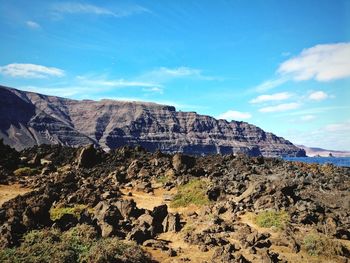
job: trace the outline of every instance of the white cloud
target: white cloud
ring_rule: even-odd
[[[306,121],[311,121],[315,119],[315,116],[313,115],[303,115],[305,116],[301,116],[300,119],[303,121],[308,122]]]
[[[293,95],[288,92],[280,92],[282,93],[277,93],[269,95],[261,95],[251,100],[250,103],[254,103],[252,104],[265,102],[272,101],[278,101],[285,100],[291,97]]]
[[[61,69],[52,67],[48,67],[40,65],[32,64],[28,64],[12,63],[14,64],[9,64],[5,66],[0,67],[0,74],[7,76],[13,77],[32,78],[44,78],[49,76],[60,77],[64,75],[64,71]]]
[[[160,83],[169,81],[174,79],[187,78],[193,78],[203,80],[215,80],[219,78],[208,76],[202,74],[202,70],[199,69],[182,66],[180,67],[172,68],[162,67],[149,71],[138,77],[138,79],[149,81],[152,80]]]
[[[322,82],[335,80],[350,77],[350,42],[343,42],[345,43],[325,44],[321,44],[305,49],[298,55],[283,62],[276,71],[278,77],[266,81],[253,88],[258,92],[263,92],[277,87],[288,81],[304,81],[313,79]]]
[[[221,119],[225,119],[229,121],[232,120],[242,120],[251,118],[252,116],[251,114],[247,112],[243,112],[231,110],[228,111],[221,114],[216,118]]]
[[[189,76],[197,76],[201,74],[201,72],[199,69],[195,69],[187,67],[170,68],[162,67],[157,70],[152,73],[154,73],[163,75],[167,75],[176,77]]]
[[[34,29],[40,29],[41,27],[37,22],[31,21],[26,21],[26,24],[29,28]]]
[[[141,89],[146,92],[153,92],[162,94],[163,92],[163,88],[159,87],[148,87]]]
[[[259,111],[264,113],[275,112],[280,112],[289,110],[296,109],[300,107],[300,105],[301,104],[293,102],[295,103],[290,103],[280,104],[273,106],[264,107],[260,109],[259,110]]]
[[[350,77],[350,43],[338,43],[334,44],[327,44],[319,45],[303,50],[299,55],[284,62],[280,66],[277,72],[282,75],[290,75],[293,80],[300,81],[314,79],[318,81],[327,81],[349,77]]]
[[[255,87],[255,90],[259,92],[263,92],[277,87],[288,81],[288,79],[286,78],[276,78],[278,79],[274,79],[268,80],[262,83]]]
[[[95,77],[97,78],[92,77],[78,76],[77,79],[78,80],[80,84],[84,84],[97,86],[101,86],[115,88],[121,87],[119,88],[126,87],[143,87],[148,88],[161,89],[161,85],[160,85],[156,83],[141,81],[137,81],[121,79],[108,79],[101,77]]]
[[[74,14],[86,14],[101,15],[119,17],[124,17],[139,13],[148,12],[149,12],[149,10],[141,6],[137,5],[128,6],[114,10],[109,9],[104,7],[100,7],[95,5],[82,3],[70,2],[65,2],[61,3],[58,3],[53,6],[53,10],[59,13]]]
[[[307,97],[311,100],[320,101],[325,99],[329,97],[328,94],[322,91],[316,91],[314,92],[313,92]]]

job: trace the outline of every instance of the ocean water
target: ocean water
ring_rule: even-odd
[[[284,160],[292,161],[296,161],[308,163],[315,163],[322,164],[329,163],[333,164],[337,166],[345,166],[350,167],[350,157],[285,157]]]

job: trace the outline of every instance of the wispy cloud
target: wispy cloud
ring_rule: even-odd
[[[163,90],[164,92],[163,88],[155,86],[151,87],[148,87],[141,89],[146,92],[151,92],[163,94]]]
[[[212,76],[208,76],[203,74],[201,69],[192,68],[190,67],[181,66],[173,68],[161,67],[147,72],[138,77],[138,79],[145,80],[152,80],[161,83],[169,81],[176,79],[187,78],[192,78],[202,80],[217,80],[218,78]]]
[[[78,94],[83,94],[87,92],[92,92],[86,87],[72,86],[66,85],[68,86],[60,87],[50,87],[30,86],[22,86],[18,87],[19,89],[32,92],[39,93],[47,95],[50,95],[62,97],[72,97],[77,95]]]
[[[242,112],[233,110],[229,110],[229,111],[223,113],[216,117],[219,119],[225,119],[229,121],[234,120],[244,120],[249,119],[253,116],[248,112]]]
[[[61,2],[63,3],[58,3],[53,6],[53,11],[58,13],[65,14],[87,14],[100,15],[118,17],[124,17],[139,13],[150,12],[147,8],[137,5],[126,6],[122,8],[111,9],[90,4],[73,2]]]
[[[45,78],[50,76],[59,77],[65,76],[64,75],[64,71],[61,69],[53,67],[48,67],[41,65],[34,64],[30,64],[12,63],[14,64],[9,64],[5,66],[1,66],[0,69],[0,74],[7,76],[13,77],[30,78]]]
[[[304,121],[305,122],[314,120],[316,117],[313,115],[305,115],[300,117],[301,121]]]
[[[292,96],[292,94],[288,92],[283,92],[279,93],[271,94],[261,95],[251,100],[250,99],[250,103],[254,104],[259,103],[275,101],[280,101],[288,99]]]
[[[330,124],[325,127],[325,130],[331,132],[349,132],[350,134],[350,120],[347,121],[338,123],[336,123]]]
[[[158,83],[146,82],[139,81],[120,79],[109,79],[101,77],[88,77],[80,76],[76,79],[80,82],[78,83],[97,86],[111,87],[116,88],[121,87],[119,88],[126,87],[139,87],[156,88],[161,89],[161,85],[157,84]]]
[[[277,77],[263,82],[254,88],[259,92],[263,92],[277,87],[288,81],[298,81],[315,80],[321,82],[336,80],[350,77],[350,42],[344,42],[346,43],[322,44],[309,48],[305,49],[298,55],[283,62],[278,68],[276,72]]]
[[[40,29],[41,27],[39,23],[32,21],[28,20],[30,21],[26,21],[26,26],[31,29]]]
[[[288,78],[284,78],[282,77],[280,78],[272,79],[265,81],[254,88],[258,92],[264,92],[275,88],[279,86],[288,81]]]
[[[328,94],[323,91],[316,91],[309,94],[308,98],[311,100],[317,101],[321,101],[326,99],[330,96]]]
[[[302,105],[299,103],[293,102],[291,103],[279,104],[277,105],[265,107],[259,109],[259,112],[265,113],[276,112],[281,112],[296,109],[300,107]]]

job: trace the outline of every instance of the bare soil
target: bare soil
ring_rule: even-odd
[[[27,188],[25,188],[18,184],[15,184],[11,185],[0,185],[0,206],[7,201],[16,197],[16,196],[24,194],[31,191],[33,189]]]

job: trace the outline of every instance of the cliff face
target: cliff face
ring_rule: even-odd
[[[79,101],[0,87],[0,138],[3,138],[5,143],[18,149],[24,148],[39,144],[60,144],[72,146],[78,146],[93,143],[105,149],[112,149],[125,145],[140,145],[152,151],[159,149],[165,152],[181,152],[198,155],[205,154],[243,152],[252,155],[277,156],[304,156],[305,152],[286,140],[271,133],[265,132],[256,126],[243,122],[219,120],[192,112],[177,112],[174,107],[170,106],[151,103],[117,101],[111,100],[93,101],[87,100]]]

